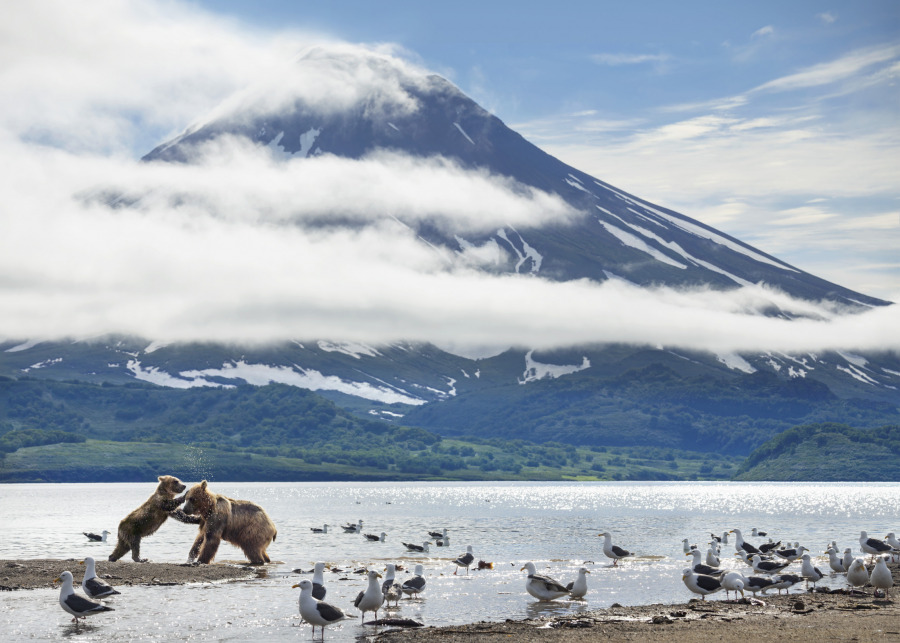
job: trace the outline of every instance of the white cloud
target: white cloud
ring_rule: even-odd
[[[792,74],[775,79],[754,88],[751,92],[786,91],[821,86],[852,78],[871,66],[886,63],[897,58],[900,53],[900,46],[893,44],[886,44],[854,51],[835,60],[815,65]]]
[[[659,63],[666,62],[670,57],[666,54],[637,54],[615,53],[603,53],[591,55],[591,60],[597,64],[613,66],[630,65],[649,63]]]
[[[820,13],[815,16],[825,24],[830,24],[834,23],[837,19],[837,17],[834,13],[830,12],[824,12]]]
[[[773,25],[767,25],[755,31],[751,36],[751,38],[760,38],[769,37],[773,36],[775,31]]]

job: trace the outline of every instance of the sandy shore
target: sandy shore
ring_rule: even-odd
[[[216,564],[192,566],[167,563],[110,562],[99,559],[96,563],[97,575],[113,586],[128,585],[177,585],[190,583],[248,579],[256,576],[257,572],[253,567],[225,564]],[[79,559],[60,560],[56,559],[0,560],[0,590],[15,590],[58,587],[54,582],[64,570],[72,571],[75,577],[80,579],[84,569]]]
[[[760,642],[823,643],[833,641],[885,641],[900,642],[900,565],[891,565],[895,584],[889,599],[876,599],[870,586],[863,592],[834,591],[793,593],[789,595],[760,595],[760,600],[725,601],[692,599],[687,604],[625,607],[618,606],[577,615],[534,620],[476,623],[462,626],[434,627],[384,633],[375,638],[379,643],[412,641],[417,643],[496,642],[501,640],[582,643],[604,640],[616,641],[697,643]]]

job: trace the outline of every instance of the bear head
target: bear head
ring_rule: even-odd
[[[186,489],[186,485],[181,482],[177,477],[166,475],[158,476],[159,486],[158,484],[157,492],[169,498],[174,498],[177,494],[182,492]]]
[[[185,497],[186,499],[183,508],[184,513],[191,515],[195,515],[208,516],[214,507],[215,501],[214,496],[207,488],[207,481],[203,480],[202,482],[193,486],[187,493]]]

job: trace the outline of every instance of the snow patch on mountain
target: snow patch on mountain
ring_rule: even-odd
[[[524,384],[546,378],[556,378],[584,370],[590,368],[591,364],[587,356],[583,357],[583,362],[579,365],[560,365],[540,363],[533,358],[534,350],[530,350],[525,356],[525,370],[523,376],[518,380],[520,384]]]
[[[564,181],[569,185],[579,190],[589,194],[594,195],[590,191],[585,188],[581,182],[576,180],[571,180],[575,178],[573,177],[571,178],[565,178]],[[571,173],[569,176],[572,177]]]
[[[729,368],[733,370],[737,370],[749,374],[755,373],[757,369],[755,368],[741,356],[736,353],[722,353],[716,355],[718,361],[724,364]]]
[[[473,145],[476,143],[472,140],[472,139],[466,132],[460,124],[456,122],[452,123],[464,137]]]
[[[497,230],[497,236],[507,243],[516,255],[518,259],[515,269],[516,273],[519,273],[521,268],[527,260],[531,259],[532,262],[531,273],[536,274],[540,269],[543,257],[536,249],[529,245],[515,229],[512,229],[516,234],[522,247],[520,251],[506,233],[505,229],[502,228]]]
[[[31,348],[41,343],[41,340],[28,340],[23,343],[5,350],[4,352],[11,353],[20,352]]]
[[[425,404],[424,400],[407,395],[387,387],[378,387],[362,382],[345,381],[336,376],[325,375],[313,369],[305,369],[295,364],[291,367],[247,363],[242,360],[223,364],[222,368],[186,371],[179,374],[185,377],[220,377],[230,379],[242,379],[251,385],[262,386],[272,383],[281,383],[313,391],[324,390],[335,391],[371,400],[389,403],[400,403],[414,405]]]
[[[168,342],[154,341],[144,348],[143,353],[148,354],[153,352],[161,348],[168,346]]]
[[[26,368],[22,369],[23,372],[27,372],[33,369],[38,369],[43,368],[62,362],[64,358],[57,358],[46,360],[33,364]]]
[[[301,157],[306,158],[309,154],[317,138],[321,134],[322,129],[311,128],[310,130],[300,135],[299,140],[301,147],[298,153]]]
[[[599,223],[606,229],[606,231],[617,239],[624,245],[635,249],[645,253],[657,260],[681,269],[686,269],[687,266],[669,257],[657,249],[652,247],[635,235],[598,218]]]
[[[350,342],[336,343],[324,341],[318,341],[318,346],[320,350],[327,352],[338,352],[359,359],[364,355],[370,357],[378,357],[382,355],[378,350],[371,346],[365,344]]]
[[[837,369],[850,375],[855,379],[866,384],[873,385],[878,385],[879,383],[874,379],[852,364],[848,367],[840,366],[841,365],[836,366]]]
[[[133,359],[128,361],[126,366],[134,375],[136,379],[144,381],[169,388],[185,389],[199,387],[228,388],[234,388],[232,386],[208,381],[196,375],[192,376],[190,372],[181,373],[188,379],[173,376],[155,367],[143,368],[140,361]]]

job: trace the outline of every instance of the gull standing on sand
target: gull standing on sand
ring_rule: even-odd
[[[694,573],[689,567],[683,570],[682,580],[689,590],[694,593],[699,594],[704,602],[706,595],[725,589],[719,580],[711,576]]]
[[[777,589],[780,595],[783,588],[789,594],[789,588],[805,580],[800,576],[789,574],[780,574],[772,577],[774,583],[769,589]]]
[[[871,585],[877,589],[884,589],[886,599],[889,595],[889,591],[893,584],[892,574],[886,564],[887,556],[877,556],[876,563],[871,573],[870,580]]]
[[[583,599],[588,590],[586,575],[591,572],[582,566],[578,572],[576,580],[567,584],[566,587],[569,592],[570,597],[577,600]]]
[[[801,575],[807,580],[807,588],[810,580],[815,588],[816,583],[824,577],[824,573],[812,564],[809,554],[804,553],[802,557]]]
[[[536,568],[532,562],[528,562],[519,570],[528,572],[525,588],[528,593],[532,596],[543,602],[548,602],[569,594],[569,589],[554,579],[536,573]]]
[[[346,614],[340,609],[330,604],[315,599],[312,594],[313,584],[310,580],[305,579],[291,587],[295,588],[300,587],[299,608],[301,617],[312,626],[314,639],[316,626],[321,626],[323,640],[325,626],[336,623],[346,618]]]
[[[354,602],[354,606],[360,610],[361,614],[361,620],[362,622],[366,611],[373,611],[377,621],[377,612],[384,602],[384,595],[377,579],[382,577],[380,574],[374,571],[368,571],[368,585],[366,590],[359,592]]]
[[[424,591],[426,582],[423,576],[424,567],[420,564],[415,565],[415,573],[414,577],[404,582],[401,587],[402,591],[411,598],[413,594],[417,596],[420,592]]]
[[[598,536],[604,538],[603,551],[606,556],[614,560],[613,566],[617,566],[618,560],[623,558],[634,557],[634,553],[630,552],[612,544],[611,539],[611,534],[608,532],[601,532]]]
[[[97,578],[95,567],[95,560],[91,557],[86,557],[81,564],[86,566],[82,584],[82,588],[88,598],[95,599],[100,599],[121,593]]]
[[[869,581],[869,575],[863,560],[859,558],[857,558],[852,561],[847,573],[847,583],[853,587],[864,587]]]
[[[870,554],[873,558],[878,555],[891,552],[891,546],[885,542],[872,538],[868,538],[866,531],[862,531],[859,538],[860,548],[864,553]]]
[[[73,587],[73,576],[70,571],[65,571],[53,582],[62,582],[59,597],[59,601],[61,608],[70,614],[75,618],[72,619],[77,628],[79,624],[79,618],[83,619],[90,615],[107,611],[114,611],[113,608],[108,607],[100,603],[89,600],[76,594]]]
[[[721,577],[720,582],[726,593],[726,599],[728,599],[731,591],[735,592],[735,598],[739,592],[743,598],[744,592],[745,579],[743,575],[737,572],[732,571],[727,573]]]

